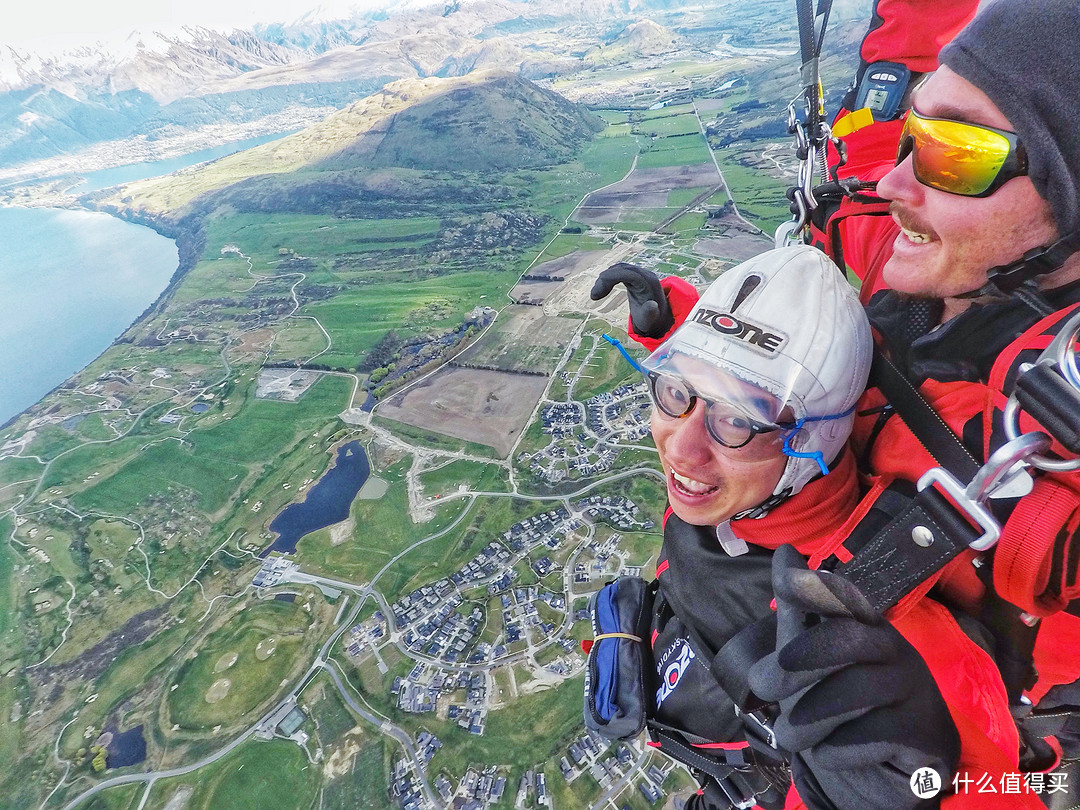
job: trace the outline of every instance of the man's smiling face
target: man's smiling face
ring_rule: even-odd
[[[1028,250],[1053,243],[1058,235],[1048,202],[1038,195],[1029,177],[1023,176],[1011,179],[989,197],[977,198],[951,194],[920,184],[912,172],[912,158],[910,154],[878,183],[878,194],[891,201],[890,213],[901,229],[882,275],[886,285],[900,292],[947,299],[982,286],[990,268],[1016,260]],[[942,67],[916,92],[915,106],[923,116],[958,120],[1005,130],[1015,129],[982,91],[946,67]],[[946,318],[965,309],[966,301],[947,301]]]

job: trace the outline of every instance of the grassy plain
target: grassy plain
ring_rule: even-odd
[[[433,767],[445,769],[452,773],[463,773],[468,765],[473,764],[483,767],[490,764],[508,765],[518,776],[526,769],[546,760],[566,746],[572,737],[582,730],[581,701],[583,677],[579,676],[563,682],[554,688],[519,697],[510,707],[489,713],[484,736],[472,735],[454,724],[437,732],[444,745],[432,761]]]
[[[269,216],[254,214],[237,214],[225,219],[214,220],[208,238],[210,246],[232,241],[246,254],[245,245],[255,251],[254,257],[276,261],[280,250],[291,251],[303,256],[334,256],[371,250],[382,251],[404,245],[415,245],[436,235],[441,224],[437,217],[423,216],[388,219],[351,219],[329,218],[322,215],[292,213]]]
[[[100,730],[108,718],[127,700],[140,691],[147,684],[161,677],[176,664],[173,658],[187,641],[186,633],[181,626],[175,626],[138,645],[130,646],[123,650],[94,685],[97,697],[94,702],[86,705],[80,712],[80,723],[69,726],[61,737],[59,749],[69,757],[86,744],[82,731],[89,724]],[[81,694],[84,699],[89,694]]]
[[[420,477],[426,493],[433,495],[444,495],[456,492],[460,485],[465,485],[472,491],[506,491],[508,482],[506,470],[494,464],[483,464],[465,459],[458,459],[424,473]]]
[[[254,399],[251,383],[237,416],[204,429],[195,429],[181,441],[170,440],[139,447],[135,439],[118,441],[115,447],[105,451],[105,458],[126,462],[110,475],[98,478],[90,487],[73,495],[72,500],[77,509],[109,515],[133,515],[153,497],[168,497],[175,487],[194,493],[198,510],[212,514],[225,507],[247,479],[249,473],[281,462],[303,433],[326,424],[348,401],[349,381],[339,378],[321,379],[296,403]],[[75,451],[53,466],[45,485],[56,486],[84,481],[92,471],[102,472],[100,450],[96,445]]]
[[[78,806],[77,810],[132,810],[138,806],[141,797],[146,788],[142,785],[120,785],[106,790]]]
[[[412,425],[380,417],[376,410],[375,417],[375,423],[390,430],[396,435],[400,436],[417,447],[452,453],[462,453],[477,457],[488,457],[494,459],[499,458],[499,453],[492,447],[428,430]]]
[[[335,546],[329,530],[320,530],[305,537],[298,546],[297,557],[306,570],[356,583],[369,582],[396,555],[418,540],[442,530],[458,515],[465,504],[456,504],[440,509],[433,520],[419,527],[412,523],[409,514],[405,475],[411,462],[410,457],[378,472],[379,477],[388,483],[387,491],[381,498],[372,500],[356,499],[351,506],[350,517],[354,524],[353,536]],[[380,589],[388,582],[399,581],[402,574],[391,568],[380,582]],[[411,556],[402,563],[407,570],[411,564]]]
[[[300,312],[316,317],[333,339],[332,349],[319,358],[319,362],[335,367],[353,368],[391,328],[404,338],[459,326],[466,314],[485,298],[498,305],[517,279],[517,272],[477,271],[412,281],[405,286],[400,282],[374,282],[342,293],[327,301],[319,301],[306,305]],[[433,303],[437,305],[438,315],[432,317],[428,308]]]
[[[241,725],[254,721],[249,714],[278,692],[283,679],[297,663],[297,656],[305,647],[305,634],[312,626],[311,616],[296,603],[268,600],[251,604],[234,619],[210,635],[198,648],[197,655],[182,663],[175,677],[176,689],[169,692],[169,714],[173,722],[186,729],[205,729],[220,725]],[[227,689],[214,688],[225,681],[229,682]]]
[[[9,538],[14,527],[12,519],[7,515],[0,515],[0,650],[13,650],[18,632],[18,599],[15,588],[12,587],[16,555]],[[13,656],[6,653],[0,659],[5,660]]]
[[[408,566],[399,566],[391,570],[384,591],[388,600],[396,599],[415,588],[453,573],[478,554],[481,549],[499,536],[514,523],[556,506],[555,502],[535,502],[512,497],[477,497],[465,520],[451,532],[411,552],[408,558]]]
[[[748,219],[767,233],[772,233],[780,223],[790,218],[784,196],[789,184],[782,180],[771,178],[763,172],[750,169],[740,163],[736,154],[724,149],[713,152],[719,164],[740,212]]]
[[[657,140],[650,149],[639,155],[638,168],[654,168],[672,166],[693,165],[710,161],[709,150],[703,139],[686,136],[676,139],[667,139]]]
[[[321,688],[321,697],[311,706],[311,717],[314,722],[321,745],[325,748],[339,741],[342,736],[357,725],[357,721],[342,701],[332,681],[327,676],[318,676],[315,681]],[[305,694],[310,695],[310,686]]]
[[[582,375],[577,381],[573,390],[574,398],[584,401],[598,394],[605,393],[625,383],[633,383],[641,380],[641,373],[632,367],[615,347],[605,341],[600,343],[586,365],[582,367]],[[643,351],[620,331],[597,323],[603,332],[619,339],[632,356],[640,355],[645,356]],[[593,325],[591,324],[585,328],[590,329]]]
[[[360,807],[366,810],[396,810],[389,798],[386,774],[390,772],[391,757],[383,738],[365,735],[360,738],[360,749],[354,757],[352,768],[349,773],[331,780],[325,784],[322,797],[322,807],[326,810],[355,810]]]
[[[310,765],[302,749],[290,741],[274,740],[267,742],[247,742],[222,759],[191,774],[159,781],[154,787],[148,807],[152,810],[162,810],[180,787],[191,793],[184,807],[189,810],[305,810],[317,806],[321,773],[318,767]]]
[[[610,248],[610,239],[596,236],[567,233],[560,233],[546,246],[543,252],[537,259],[537,264],[552,259],[559,258],[579,250],[604,250]]]

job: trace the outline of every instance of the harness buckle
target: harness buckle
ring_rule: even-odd
[[[952,474],[940,467],[929,469],[917,482],[917,490],[921,492],[932,486],[936,486],[949,496],[953,503],[982,530],[981,536],[968,545],[974,550],[982,551],[992,547],[1000,538],[1001,526],[983,504],[973,499],[968,495],[967,488]]]
[[[1015,438],[998,448],[980,468],[966,488],[954,475],[939,467],[929,470],[918,481],[917,488],[920,492],[935,485],[948,495],[955,505],[982,530],[982,535],[968,545],[974,551],[984,551],[996,544],[1001,535],[1001,525],[985,505],[990,498],[1020,497],[1029,493],[1034,483],[1027,469],[1031,463],[1050,447],[1050,438],[1043,433],[1028,433]]]
[[[745,730],[752,734],[759,741],[773,750],[779,750],[772,726],[774,718],[769,715],[763,708],[750,711],[742,710],[735,704],[735,713],[743,722]]]

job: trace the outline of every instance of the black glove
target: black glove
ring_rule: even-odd
[[[611,266],[600,273],[590,293],[592,300],[599,300],[607,296],[619,282],[625,285],[629,299],[631,323],[636,334],[643,337],[656,339],[664,336],[674,324],[674,317],[666,295],[655,273],[632,264],[621,262]]]
[[[937,771],[943,786],[949,786],[959,758],[959,736],[946,705],[926,665],[916,650],[874,609],[856,587],[838,575],[808,569],[801,555],[791,546],[781,546],[773,556],[772,575],[777,614],[776,650],[750,667],[749,682],[758,698],[779,702],[781,714],[773,727],[778,745],[792,753],[792,775],[802,800],[814,810],[845,808],[898,810],[937,806],[941,797],[920,801],[911,788],[911,776],[927,766]]]

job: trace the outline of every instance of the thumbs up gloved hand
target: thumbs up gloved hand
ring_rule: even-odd
[[[600,273],[590,293],[592,300],[599,300],[607,296],[617,284],[624,284],[629,298],[631,324],[635,333],[643,337],[656,339],[665,335],[675,323],[674,315],[659,278],[653,272],[629,263],[621,262],[609,267]]]
[[[773,556],[772,575],[777,614],[776,650],[750,667],[749,682],[757,697],[778,702],[782,713],[773,727],[779,746],[792,752],[792,775],[802,800],[814,810],[830,808],[887,808],[891,810],[936,806],[940,799],[920,800],[910,788],[913,773],[929,766],[938,772],[945,787],[951,782],[960,754],[959,735],[940,692],[920,655],[868,602],[855,586],[833,573],[808,570],[805,561],[792,546],[781,546]]]

